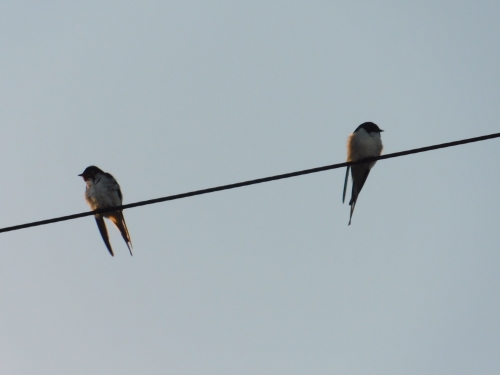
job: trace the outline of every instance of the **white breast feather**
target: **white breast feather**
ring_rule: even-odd
[[[374,133],[367,133],[364,129],[360,129],[356,132],[351,134],[348,139],[348,144],[347,151],[348,149],[347,161],[354,161],[373,156],[378,156],[381,154],[383,147],[380,135],[380,133],[372,132]],[[370,169],[376,163],[374,162],[370,164]]]

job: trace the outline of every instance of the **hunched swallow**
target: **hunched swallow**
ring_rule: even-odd
[[[92,210],[100,209],[117,206],[121,206],[123,197],[118,183],[112,175],[103,171],[95,166],[88,166],[80,176],[86,181],[85,199]],[[104,217],[108,218],[117,227],[126,243],[130,253],[132,255],[131,249],[132,245],[129,234],[122,211],[122,210],[112,212],[94,215],[99,230],[108,250],[113,257],[114,255],[109,239]]]
[[[374,122],[365,122],[357,127],[355,131],[349,136],[347,144],[347,162],[354,161],[381,155],[383,148],[380,133],[384,131],[378,127]],[[352,217],[358,196],[365,183],[371,169],[375,165],[376,161],[353,165],[347,167],[343,194],[343,203],[345,199],[348,180],[349,170],[351,167],[352,181],[352,188],[351,199],[349,203],[351,207],[350,212],[350,219],[348,225],[351,224]]]

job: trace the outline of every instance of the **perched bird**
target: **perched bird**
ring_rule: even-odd
[[[85,199],[92,210],[100,209],[117,206],[121,206],[123,197],[118,183],[112,175],[103,171],[95,166],[88,166],[81,175],[86,183]],[[117,227],[126,243],[132,256],[131,246],[132,246],[130,238],[123,214],[121,210],[112,212],[94,215],[99,230],[108,250],[113,257],[114,255],[110,243],[106,226],[104,221],[104,217],[108,218]]]
[[[355,131],[349,136],[347,144],[347,162],[354,161],[381,155],[383,147],[380,134],[383,130],[372,122],[365,122],[357,127]],[[350,226],[352,217],[358,196],[367,178],[372,167],[375,165],[376,161],[354,165],[347,167],[343,195],[343,203],[345,199],[348,180],[349,170],[351,167],[352,179],[352,190],[351,199],[349,203],[351,207],[349,224]]]

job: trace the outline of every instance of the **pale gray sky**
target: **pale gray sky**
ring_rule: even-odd
[[[342,205],[343,169],[124,211],[134,246],[133,258],[115,228],[109,229],[116,256],[110,258],[92,217],[0,234],[0,374],[231,374],[493,374],[500,373],[500,253],[498,243],[499,140],[490,141],[378,162],[359,197],[352,225],[348,228],[349,206]],[[85,211],[84,182],[77,175],[92,163],[113,174],[121,184],[125,203],[345,161],[347,136],[363,121],[375,121],[384,131],[385,153],[499,132],[500,58],[500,3],[492,1],[338,2],[254,1],[122,2],[3,2],[0,6],[0,79],[3,194],[0,227]]]

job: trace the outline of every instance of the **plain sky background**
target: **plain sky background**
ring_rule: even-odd
[[[341,202],[345,169],[341,169],[124,211],[135,251],[132,258],[116,229],[107,223],[116,257],[109,256],[92,217],[0,234],[0,374],[496,374],[500,373],[499,139],[489,141],[377,162],[359,198],[352,225],[348,227],[349,206]],[[362,122],[373,121],[382,128],[385,153],[500,132],[500,1],[252,1],[95,1],[63,2],[5,1],[0,4],[0,96],[2,197],[0,227],[86,211],[83,180],[77,175],[92,163],[113,174],[121,185],[126,203],[345,161],[347,136]]]

